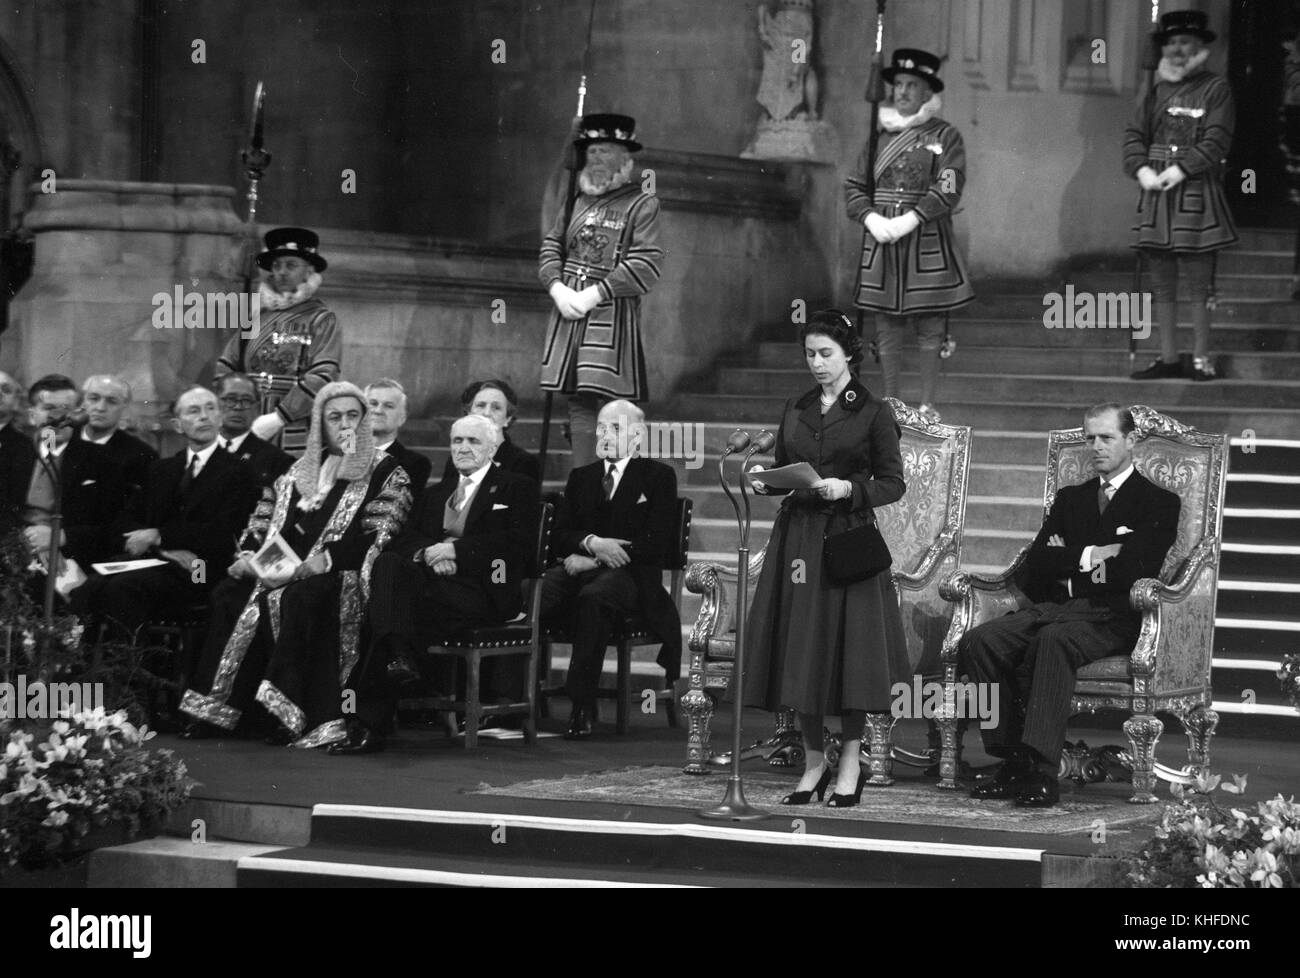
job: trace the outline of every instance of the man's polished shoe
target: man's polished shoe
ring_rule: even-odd
[[[990,778],[981,781],[971,790],[971,797],[978,799],[1010,799],[1016,797],[1023,782],[1034,774],[1033,768],[1026,762],[1018,760],[1009,760],[1004,762]]]
[[[399,685],[418,682],[421,677],[419,672],[414,663],[407,656],[397,656],[387,664],[386,670],[388,678]]]
[[[588,711],[585,707],[575,706],[571,713],[567,730],[564,735],[565,740],[587,740],[592,736],[592,722]]]
[[[330,745],[326,751],[331,755],[340,756],[378,753],[386,747],[386,739],[368,727],[359,723],[353,726],[349,727],[347,739]]]
[[[1059,801],[1059,781],[1055,775],[1042,771],[1034,771],[1021,782],[1015,797],[1015,804],[1019,807],[1030,807],[1041,808],[1055,806]]]

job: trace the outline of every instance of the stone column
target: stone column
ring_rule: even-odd
[[[27,383],[43,374],[58,371],[79,381],[91,373],[119,373],[132,385],[141,415],[155,413],[147,402],[168,401],[186,385],[210,373],[210,367],[229,334],[219,329],[157,329],[153,322],[156,294],[172,295],[179,284],[185,293],[231,292],[243,287],[239,263],[242,224],[233,210],[234,188],[208,185],[59,180],[53,193],[42,193],[38,184],[24,224],[35,236],[34,272],[11,304],[11,325],[3,336],[4,362]]]

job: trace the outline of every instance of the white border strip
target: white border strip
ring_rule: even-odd
[[[1232,507],[1225,507],[1223,512],[1225,517],[1296,520],[1300,518],[1300,509],[1279,509]]]
[[[1280,661],[1257,659],[1244,659],[1238,660],[1226,658],[1215,657],[1211,660],[1213,668],[1220,669],[1254,670],[1265,671],[1276,674],[1280,666]]]
[[[1215,617],[1215,628],[1232,628],[1250,630],[1278,631],[1287,632],[1300,632],[1300,621],[1286,621],[1221,617]]]
[[[1283,593],[1300,593],[1300,582],[1274,581],[1257,581],[1220,579],[1217,586],[1220,591],[1228,590],[1233,591]]]
[[[540,876],[508,876],[496,874],[480,874],[311,860],[246,857],[236,863],[237,870],[263,871],[331,876],[336,877],[472,887],[495,888],[698,888],[690,884],[655,883]]]
[[[1232,482],[1274,484],[1295,485],[1300,484],[1300,476],[1251,473],[1228,473],[1227,481]]]
[[[1268,555],[1300,555],[1300,546],[1288,545],[1275,545],[1249,544],[1230,542],[1224,542],[1221,546],[1222,552]],[[969,530],[966,535],[971,535]]]
[[[1292,707],[1280,705],[1260,704],[1251,704],[1234,701],[1213,701],[1212,708],[1221,713],[1227,713],[1253,715],[1287,716],[1300,722],[1300,714]]]
[[[1045,849],[857,838],[806,833],[751,831],[721,826],[684,823],[648,823],[475,812],[351,805],[317,804],[312,809],[312,818],[359,818],[452,825],[481,825],[485,827],[530,828],[567,832],[594,832],[614,836],[682,837],[719,841],[802,847],[810,846],[855,851],[1040,862]],[[791,815],[792,820],[802,814],[796,810]]]

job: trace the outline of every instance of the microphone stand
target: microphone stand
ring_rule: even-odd
[[[53,626],[56,583],[60,558],[60,540],[62,533],[62,493],[63,485],[59,468],[40,451],[42,446],[38,446],[37,459],[51,482],[53,493],[52,511],[49,525],[50,537],[46,554],[46,573],[44,588],[42,651],[49,651],[53,644]],[[50,432],[42,441],[53,442],[55,429],[44,428],[40,430]],[[40,677],[43,682],[46,678],[43,670]]]
[[[743,450],[751,443],[747,432],[736,430],[728,440],[728,445],[719,458],[718,468],[719,482],[735,512],[739,536],[737,598],[735,636],[735,658],[731,686],[733,697],[731,772],[724,798],[718,806],[697,812],[700,818],[733,821],[753,821],[770,817],[770,812],[749,805],[744,796],[741,761],[744,661],[748,601],[750,508],[746,487],[745,467],[756,452],[770,450],[773,438],[764,430],[745,456],[738,477],[744,514],[727,484],[724,468],[726,458],[735,452]]]

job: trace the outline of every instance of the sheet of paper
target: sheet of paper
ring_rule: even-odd
[[[249,562],[260,579],[272,578],[282,580],[292,575],[303,562],[278,532],[270,536]]]
[[[793,464],[771,469],[764,470],[760,473],[756,474],[756,478],[767,486],[775,488],[790,489],[808,488],[822,479],[808,462],[799,462]]]
[[[92,568],[102,575],[110,575],[166,565],[167,561],[155,558],[143,558],[123,561],[96,563],[92,563]]]

